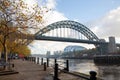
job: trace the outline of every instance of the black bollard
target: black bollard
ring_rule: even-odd
[[[57,59],[55,59],[54,62],[54,64],[57,63]]]
[[[55,63],[54,74],[54,80],[60,80],[58,77],[58,65],[59,64]]]
[[[47,67],[49,67],[49,58],[47,58]]]
[[[36,57],[34,57],[34,63],[36,63]]]
[[[69,62],[70,61],[66,60],[66,71],[69,71]]]
[[[43,65],[43,58],[41,58],[41,65]]]
[[[94,71],[90,71],[89,74],[90,72],[90,79],[88,80],[97,80],[96,75],[98,74]]]
[[[39,64],[39,56],[37,59],[37,64]]]
[[[44,62],[44,71],[46,71],[46,62]]]

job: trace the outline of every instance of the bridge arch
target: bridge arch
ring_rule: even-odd
[[[46,27],[45,27],[39,31],[36,35],[37,36],[42,36],[43,34],[48,32],[49,31],[54,30],[52,29],[63,28],[69,28],[79,32],[82,34],[88,39],[92,41],[99,41],[99,38],[88,28],[84,25],[80,23],[74,21],[68,20],[62,20],[64,21],[59,21],[51,24]]]

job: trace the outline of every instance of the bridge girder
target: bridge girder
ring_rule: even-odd
[[[82,24],[77,22],[68,20],[63,20],[65,21],[60,21],[53,23],[42,29],[36,34],[36,38],[38,35],[38,37],[43,35],[43,34],[48,32],[49,31],[54,30],[52,29],[63,28],[69,28],[79,32],[85,36],[88,40],[95,41],[99,41],[99,38],[88,28]]]

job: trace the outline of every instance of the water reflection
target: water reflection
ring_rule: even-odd
[[[98,73],[97,77],[98,76],[104,79],[105,80],[120,80],[120,66],[96,66],[93,61],[94,60],[84,60],[74,59],[76,60],[71,59],[70,61],[69,59],[69,63],[70,69],[71,71],[75,71],[87,74],[89,74],[89,70],[90,72],[92,70],[97,72]]]
[[[101,78],[102,76],[104,80],[120,80],[120,70],[119,72],[120,68],[119,66],[98,66],[99,71],[99,75]]]

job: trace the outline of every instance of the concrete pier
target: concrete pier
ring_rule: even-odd
[[[108,53],[116,53],[117,51],[116,42],[115,41],[115,37],[109,37],[109,41],[108,48]]]

